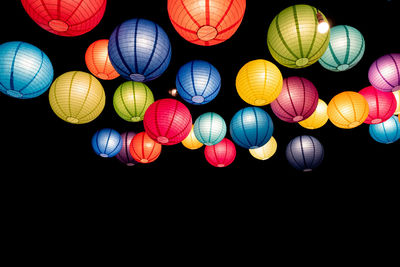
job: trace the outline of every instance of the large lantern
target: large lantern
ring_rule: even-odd
[[[373,86],[369,86],[359,91],[360,94],[364,96],[368,103],[369,109],[369,113],[367,118],[363,123],[371,124],[375,124],[383,122],[390,118],[394,113],[396,109],[397,102],[393,93],[389,92],[383,92],[374,88]]]
[[[133,137],[130,143],[130,153],[134,160],[141,163],[149,163],[153,162],[159,157],[162,150],[162,145],[158,143],[148,136],[146,132],[140,132]]]
[[[386,92],[392,92],[396,91],[400,89],[400,53],[393,53],[391,54],[385,55],[379,58],[373,62],[369,69],[368,78],[372,86],[379,90]]]
[[[236,150],[235,146],[233,142],[226,138],[223,138],[220,142],[214,145],[210,146],[206,146],[204,150],[205,157],[208,163],[209,163],[215,167],[225,167],[231,164],[234,160],[236,156]]]
[[[136,133],[131,131],[129,132],[125,132],[121,134],[122,142],[122,147],[120,151],[115,157],[121,162],[127,165],[128,166],[134,166],[137,162],[132,156],[130,153],[129,148],[130,150],[130,144],[133,138],[136,134]]]
[[[306,172],[311,171],[317,167],[322,163],[324,155],[324,149],[322,145],[319,140],[314,137],[307,135],[302,135],[295,138],[291,140],[287,146],[286,151],[286,157],[290,165],[299,170]]]
[[[268,142],[262,146],[258,148],[253,149],[249,149],[250,154],[255,158],[259,160],[266,160],[272,157],[275,153],[277,149],[277,143],[274,137],[272,136]]]
[[[224,120],[221,116],[216,113],[212,112],[208,112],[199,116],[196,120],[194,124],[194,133],[198,141],[207,146],[215,145],[221,141],[225,137],[227,129],[226,124]]]
[[[307,129],[317,129],[321,127],[326,124],[328,120],[327,109],[327,105],[323,100],[319,99],[318,102],[317,106],[315,110],[311,116],[304,120],[299,122],[300,123],[298,124]]]
[[[109,59],[108,52],[108,45],[109,41],[106,39],[102,39],[94,42],[90,45],[86,51],[85,56],[85,62],[87,67],[92,74],[98,78],[105,80],[111,80],[116,78],[120,76],[118,72],[114,68],[111,63]]]
[[[93,135],[92,140],[92,145],[93,149],[97,155],[99,155],[102,157],[113,157],[117,155],[121,150],[123,144],[121,136],[116,130],[108,128],[104,128],[104,129],[99,130]]]
[[[388,144],[395,142],[400,139],[400,124],[399,120],[397,116],[393,116],[384,122],[377,124],[371,124],[369,127],[369,132],[372,138],[379,143]]]

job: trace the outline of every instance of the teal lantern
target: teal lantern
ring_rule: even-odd
[[[226,124],[224,120],[221,116],[216,113],[212,112],[208,112],[199,116],[196,120],[194,124],[194,128],[193,128],[195,136],[198,140],[198,141],[207,146],[211,146],[218,143],[225,137],[227,129]]]

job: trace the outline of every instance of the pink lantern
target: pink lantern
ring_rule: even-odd
[[[367,118],[363,123],[370,124],[376,124],[381,123],[385,121],[391,117],[394,113],[396,109],[397,102],[395,97],[393,93],[389,92],[385,92],[378,90],[372,86],[369,86],[359,91],[360,94],[364,96],[368,103],[369,109],[369,113]]]
[[[225,167],[231,164],[234,160],[236,156],[236,150],[235,146],[233,142],[226,138],[224,138],[224,139],[215,145],[210,146],[206,146],[204,151],[206,160],[212,165],[216,167]]]
[[[379,58],[371,65],[368,73],[368,77],[371,84],[373,86],[377,89],[386,92],[392,92],[396,91],[400,89],[400,53],[393,53],[391,54],[385,55]]]

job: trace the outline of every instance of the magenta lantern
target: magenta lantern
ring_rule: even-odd
[[[396,91],[400,89],[400,53],[393,53],[391,54],[385,55],[379,58],[371,65],[368,73],[368,77],[371,84],[373,86],[377,89],[386,92],[392,92]]]

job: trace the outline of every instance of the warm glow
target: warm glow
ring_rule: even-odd
[[[328,31],[330,27],[328,23],[324,21],[318,24],[318,32],[322,34],[325,34],[327,31],[328,33]]]

